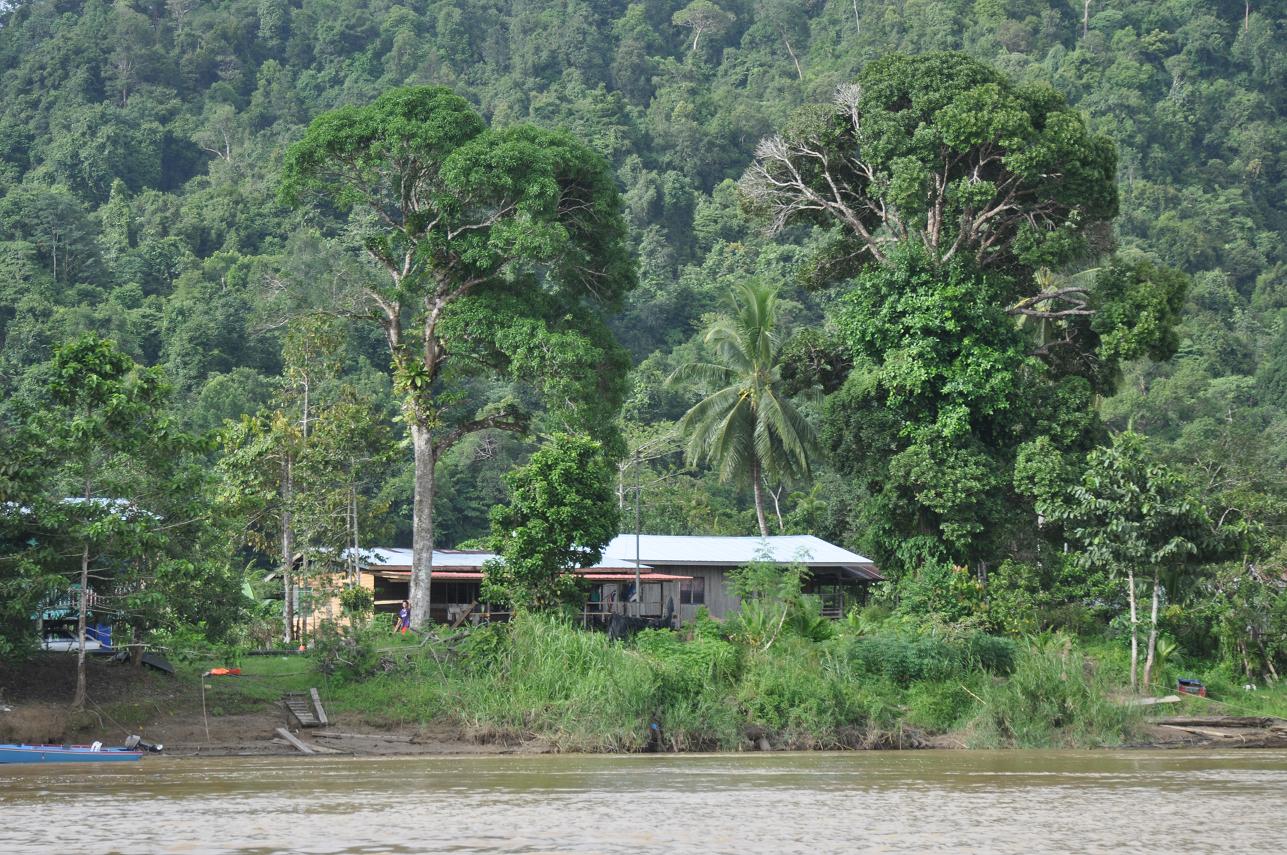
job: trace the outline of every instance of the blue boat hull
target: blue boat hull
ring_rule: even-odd
[[[34,763],[126,762],[139,760],[144,752],[117,748],[105,747],[95,751],[88,746],[22,745],[12,744],[0,745],[0,764]]]

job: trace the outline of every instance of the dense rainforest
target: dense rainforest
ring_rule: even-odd
[[[586,432],[600,443],[623,528],[662,534],[812,533],[875,558],[892,581],[881,596],[890,608],[1006,632],[1093,631],[1138,605],[1168,641],[1256,676],[1287,666],[1287,171],[1283,101],[1287,88],[1287,10],[1281,3],[1223,0],[404,0],[7,0],[0,16],[0,499],[34,508],[35,496],[128,497],[171,520],[200,519],[199,531],[167,531],[122,511],[85,529],[150,568],[125,607],[141,632],[195,627],[216,636],[239,624],[242,583],[260,598],[262,568],[305,547],[411,543],[417,491],[415,424],[458,426],[426,453],[436,544],[486,543],[493,507],[508,503],[515,470],[553,433]],[[353,191],[320,191],[321,159],[353,145],[317,117],[340,114],[353,126],[396,119],[398,87],[429,85],[465,117],[460,144],[495,166],[535,139],[558,155],[539,168],[582,170],[598,201],[620,194],[621,214],[598,225],[548,227],[524,208],[526,243],[493,219],[469,270],[560,282],[552,242],[613,256],[580,284],[606,299],[595,305],[557,289],[476,293],[444,322],[453,360],[402,365],[387,321],[355,295],[380,294],[409,228],[375,241]],[[1002,195],[986,231],[962,236],[973,262],[938,241],[933,211],[912,223],[888,214],[938,180],[949,205],[971,204],[974,182],[938,167],[916,140],[929,125],[951,138],[1016,135],[1033,159],[1076,175],[1072,189],[984,181]],[[0,578],[8,638],[20,638],[47,555],[23,535],[7,539]],[[743,426],[755,453],[719,453],[739,410],[716,422],[726,390],[772,402],[777,422]],[[914,94],[882,110],[885,173],[844,153],[884,86]],[[1041,202],[1009,223],[1008,186]],[[77,506],[56,500],[46,514],[74,528]],[[844,185],[826,205],[808,194],[836,179]],[[734,374],[749,365],[764,387],[738,387]],[[540,188],[534,164],[505,178]],[[759,324],[775,345],[738,336]],[[414,404],[431,387],[436,410]]]

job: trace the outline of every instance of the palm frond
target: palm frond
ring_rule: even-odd
[[[736,379],[736,372],[728,366],[714,363],[702,362],[690,362],[677,367],[665,380],[667,385],[676,385],[680,383],[699,383],[709,387],[729,384]]]

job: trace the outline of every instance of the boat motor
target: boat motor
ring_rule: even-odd
[[[154,744],[144,740],[139,735],[131,735],[125,740],[124,747],[128,750],[142,750],[155,753],[160,753],[163,749],[163,745],[159,743]]]

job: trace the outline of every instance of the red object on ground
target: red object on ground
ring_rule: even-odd
[[[226,668],[215,668],[206,673],[211,676],[241,676],[241,669],[239,668],[230,669]]]

